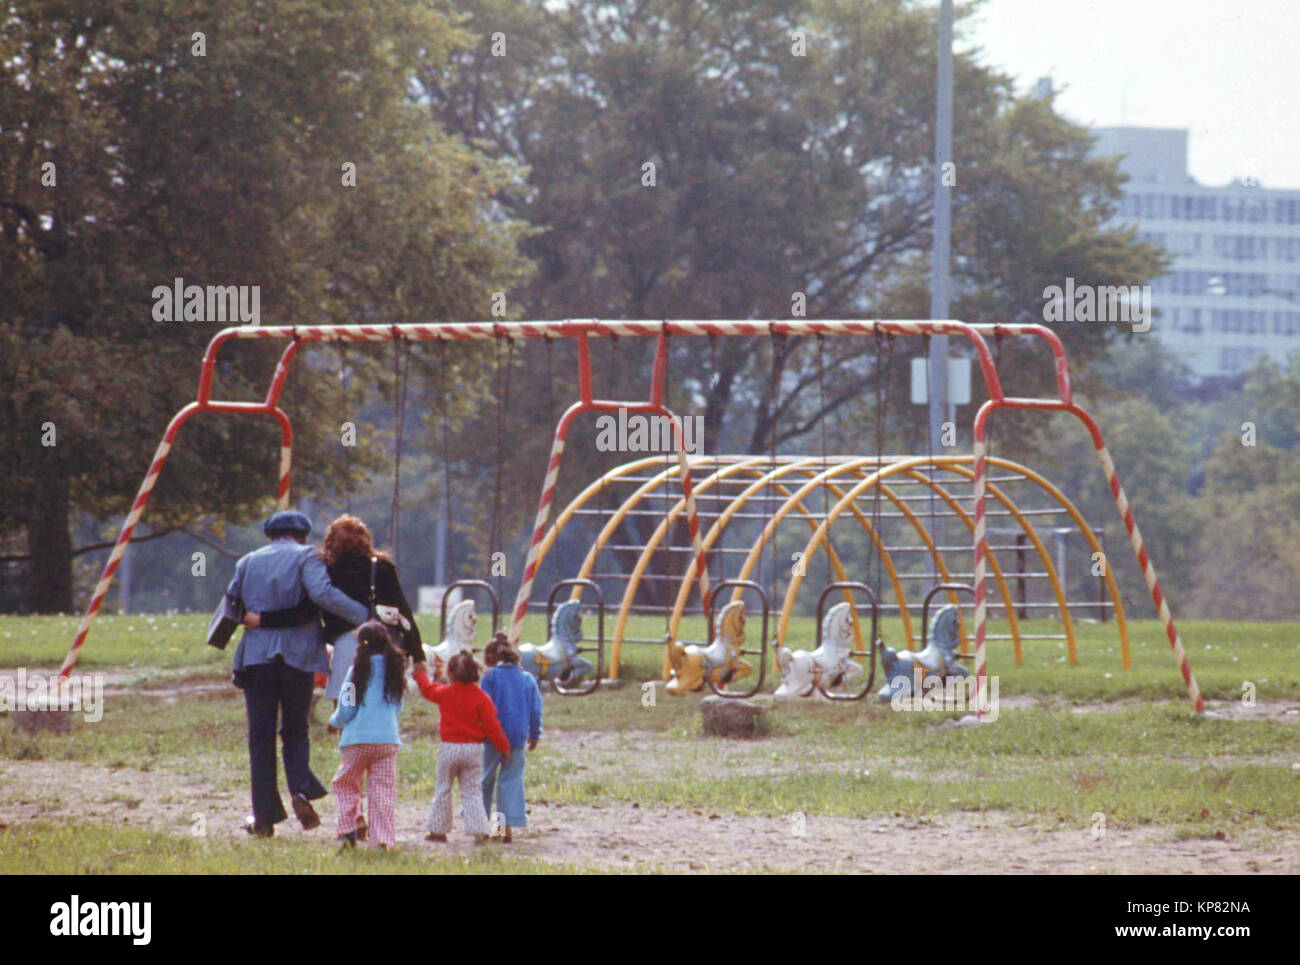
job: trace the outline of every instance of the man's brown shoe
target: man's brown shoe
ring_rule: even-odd
[[[309,800],[302,793],[294,793],[292,801],[293,809],[304,830],[312,830],[320,825],[320,818]]]

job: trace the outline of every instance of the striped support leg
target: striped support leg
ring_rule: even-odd
[[[158,478],[171,447],[171,439],[165,436],[158,448],[148,471],[143,481],[93,594],[85,615],[72,645],[59,671],[59,680],[66,678],[77,662],[80,650],[103,602],[119,565]]]
[[[526,616],[533,584],[539,564],[540,550],[545,534],[558,477],[558,473],[565,444],[564,437],[558,434],[554,441],[535,521],[533,534],[527,554],[523,576],[517,595],[512,620],[509,631],[509,640],[512,645],[518,646],[522,631],[522,625]]]
[[[1108,484],[1122,517],[1144,578],[1164,628],[1181,674],[1185,682],[1189,699],[1198,714],[1205,711],[1205,702],[1193,675],[1182,641],[1174,623],[1171,612],[1160,588],[1157,577],[1111,457],[1106,446],[1099,443],[1096,451]]]
[[[280,460],[279,481],[277,495],[277,510],[285,510],[289,508],[292,449],[290,445],[281,445]]]
[[[974,516],[973,529],[974,551],[974,569],[975,643],[974,670],[978,715],[982,720],[987,704],[987,665],[986,642],[987,631],[986,588],[986,566],[987,550],[985,510],[986,470],[986,445],[982,437],[976,439],[973,446],[974,466]]]

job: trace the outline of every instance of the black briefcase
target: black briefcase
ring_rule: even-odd
[[[206,640],[207,644],[223,651],[236,629],[242,625],[243,607],[238,599],[227,594],[223,594],[221,601],[218,605],[209,623]]]

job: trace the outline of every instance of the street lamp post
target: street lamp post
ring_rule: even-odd
[[[945,183],[945,167],[952,159],[953,81],[952,45],[953,23],[953,0],[941,0],[939,15],[939,34],[937,52],[937,82],[933,184],[933,223],[930,319],[947,319],[950,313],[951,187]],[[949,399],[948,360],[948,336],[935,334],[930,340],[928,364],[929,368],[928,419],[929,449],[932,454],[943,449],[943,422],[953,418]],[[931,494],[931,537],[937,544],[941,543],[941,522],[935,517],[933,488]]]

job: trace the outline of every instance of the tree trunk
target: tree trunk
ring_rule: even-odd
[[[32,611],[38,613],[69,613],[73,612],[72,545],[69,529],[69,481],[58,477],[44,481],[36,487],[28,523],[28,550],[31,555],[32,579],[29,601]]]

